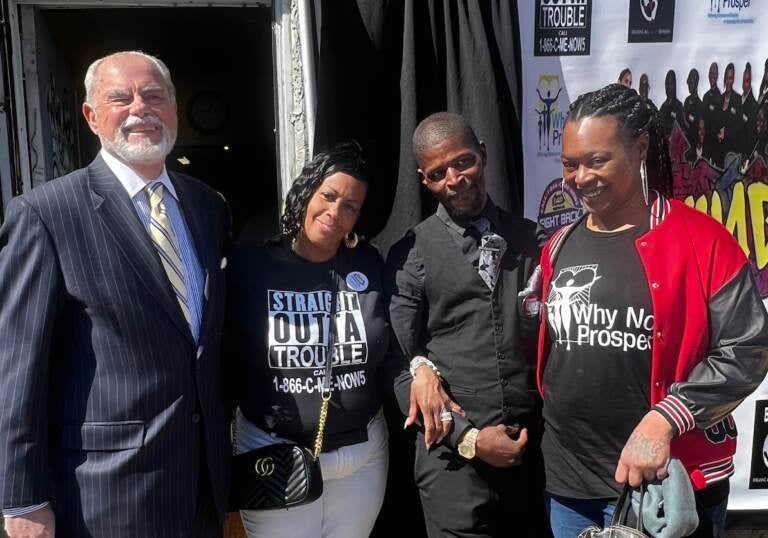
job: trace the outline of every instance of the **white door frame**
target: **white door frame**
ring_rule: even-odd
[[[273,36],[275,60],[275,75],[279,170],[280,180],[279,201],[281,206],[292,183],[304,165],[312,156],[315,121],[315,69],[311,46],[305,45],[311,41],[313,23],[310,19],[309,0],[274,0]]]
[[[37,85],[34,16],[35,9],[80,9],[140,7],[223,7],[274,6],[273,36],[274,65],[276,92],[276,125],[280,179],[279,198],[281,203],[292,181],[311,154],[315,114],[314,93],[314,65],[310,47],[302,47],[302,41],[307,42],[311,39],[312,23],[309,19],[309,0],[56,0],[8,0],[8,14],[12,51],[12,65],[20,171],[23,191],[27,191],[34,187],[31,174],[29,135],[26,97],[33,94],[24,90]],[[24,23],[24,36],[21,31],[22,19]]]
[[[0,80],[0,204],[2,204],[2,208],[0,208],[0,220],[1,222],[4,212],[14,193],[14,183],[11,154],[12,150],[12,143],[11,128],[12,122],[10,114],[13,107],[10,100],[11,88],[6,93],[6,88],[3,80]],[[5,65],[9,57],[4,54],[0,54],[0,77],[4,78],[6,75],[6,68],[11,67]],[[2,39],[4,47],[6,42]],[[8,81],[10,85],[13,81]]]

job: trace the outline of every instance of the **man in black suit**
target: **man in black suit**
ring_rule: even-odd
[[[655,107],[655,103],[649,98],[649,93],[650,89],[649,78],[646,73],[642,73],[639,80],[638,92],[640,96],[645,102],[649,103]]]
[[[121,52],[96,61],[88,70],[83,111],[91,130],[101,139],[102,151],[90,165],[11,200],[0,235],[0,397],[0,500],[9,537],[44,537],[156,538],[220,535],[228,485],[228,412],[223,402],[219,355],[219,336],[223,312],[223,251],[228,239],[229,219],[225,201],[213,190],[193,178],[166,171],[164,162],[175,141],[177,129],[175,91],[167,68],[159,59],[137,52]]]
[[[751,64],[747,62],[743,73],[742,84],[742,119],[743,123],[741,153],[748,159],[754,144],[753,135],[756,129],[756,124],[758,104],[753,94],[751,84],[752,77]]]
[[[704,118],[707,130],[706,134],[707,140],[707,145],[712,145],[716,144],[720,120],[720,109],[722,105],[722,95],[717,85],[719,69],[717,62],[712,62],[709,68],[708,77],[710,88],[704,95],[702,99],[702,115]]]
[[[666,75],[665,80],[665,88],[666,98],[659,110],[664,130],[667,136],[671,135],[675,122],[682,130],[686,127],[684,110],[683,105],[676,97],[676,75],[673,70],[669,70]]]
[[[684,122],[686,134],[689,142],[692,147],[696,145],[698,137],[698,120],[702,114],[702,102],[698,95],[699,73],[695,68],[690,70],[686,80],[689,91],[689,95],[685,99],[683,106],[684,110]]]
[[[729,63],[724,72],[724,89],[720,98],[720,112],[717,137],[719,147],[716,153],[724,156],[729,152],[740,153],[743,141],[743,133],[744,123],[742,117],[742,97],[733,87],[735,76],[735,67],[733,63]],[[723,166],[724,162],[722,158],[714,158],[716,165]]]
[[[537,403],[532,374],[539,302],[533,296],[518,297],[538,260],[533,223],[513,216],[497,206],[486,193],[486,149],[462,116],[444,112],[431,115],[419,124],[412,138],[422,183],[439,201],[437,212],[412,229],[390,251],[387,263],[387,283],[392,327],[418,381],[432,370],[438,370],[447,390],[466,415],[445,410],[441,420],[454,423],[451,432],[439,443],[433,443],[429,417],[425,417],[425,432],[417,435],[415,469],[429,537],[457,536],[488,537],[508,536],[513,524],[521,535],[543,537],[549,535],[541,491],[543,483],[537,475]],[[398,378],[397,389],[400,402],[408,402],[411,373]]]

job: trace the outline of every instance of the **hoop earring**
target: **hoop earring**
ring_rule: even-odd
[[[350,249],[354,249],[358,244],[359,240],[359,238],[356,232],[351,232],[353,233],[347,235],[344,239],[344,243],[346,247]]]
[[[565,181],[563,177],[561,180],[561,194],[564,194],[564,189]]]
[[[648,205],[649,197],[648,183],[647,172],[647,168],[645,159],[642,159],[640,167],[640,171],[641,183],[644,200],[646,206]]]

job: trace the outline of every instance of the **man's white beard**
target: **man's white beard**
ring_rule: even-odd
[[[175,138],[165,124],[156,116],[128,116],[116,131],[114,140],[108,140],[104,137],[100,137],[102,145],[105,149],[128,164],[142,165],[153,164],[163,162],[172,149],[175,143]],[[163,136],[159,142],[154,143],[146,137],[141,137],[138,142],[130,142],[125,134],[125,129],[139,125],[148,125],[160,127]]]

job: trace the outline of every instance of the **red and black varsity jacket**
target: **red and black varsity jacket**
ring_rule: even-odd
[[[644,268],[652,302],[654,318],[651,375],[651,405],[669,421],[676,433],[671,445],[671,454],[682,461],[696,490],[732,475],[737,432],[731,411],[760,384],[768,369],[768,318],[745,255],[732,235],[717,220],[678,201],[657,196],[651,208],[651,229],[634,242]],[[544,248],[541,261],[542,297],[547,298],[555,260],[560,247],[578,222],[556,231]],[[538,352],[537,382],[540,393],[544,394],[543,374],[550,347],[547,328],[546,309],[542,307]]]

